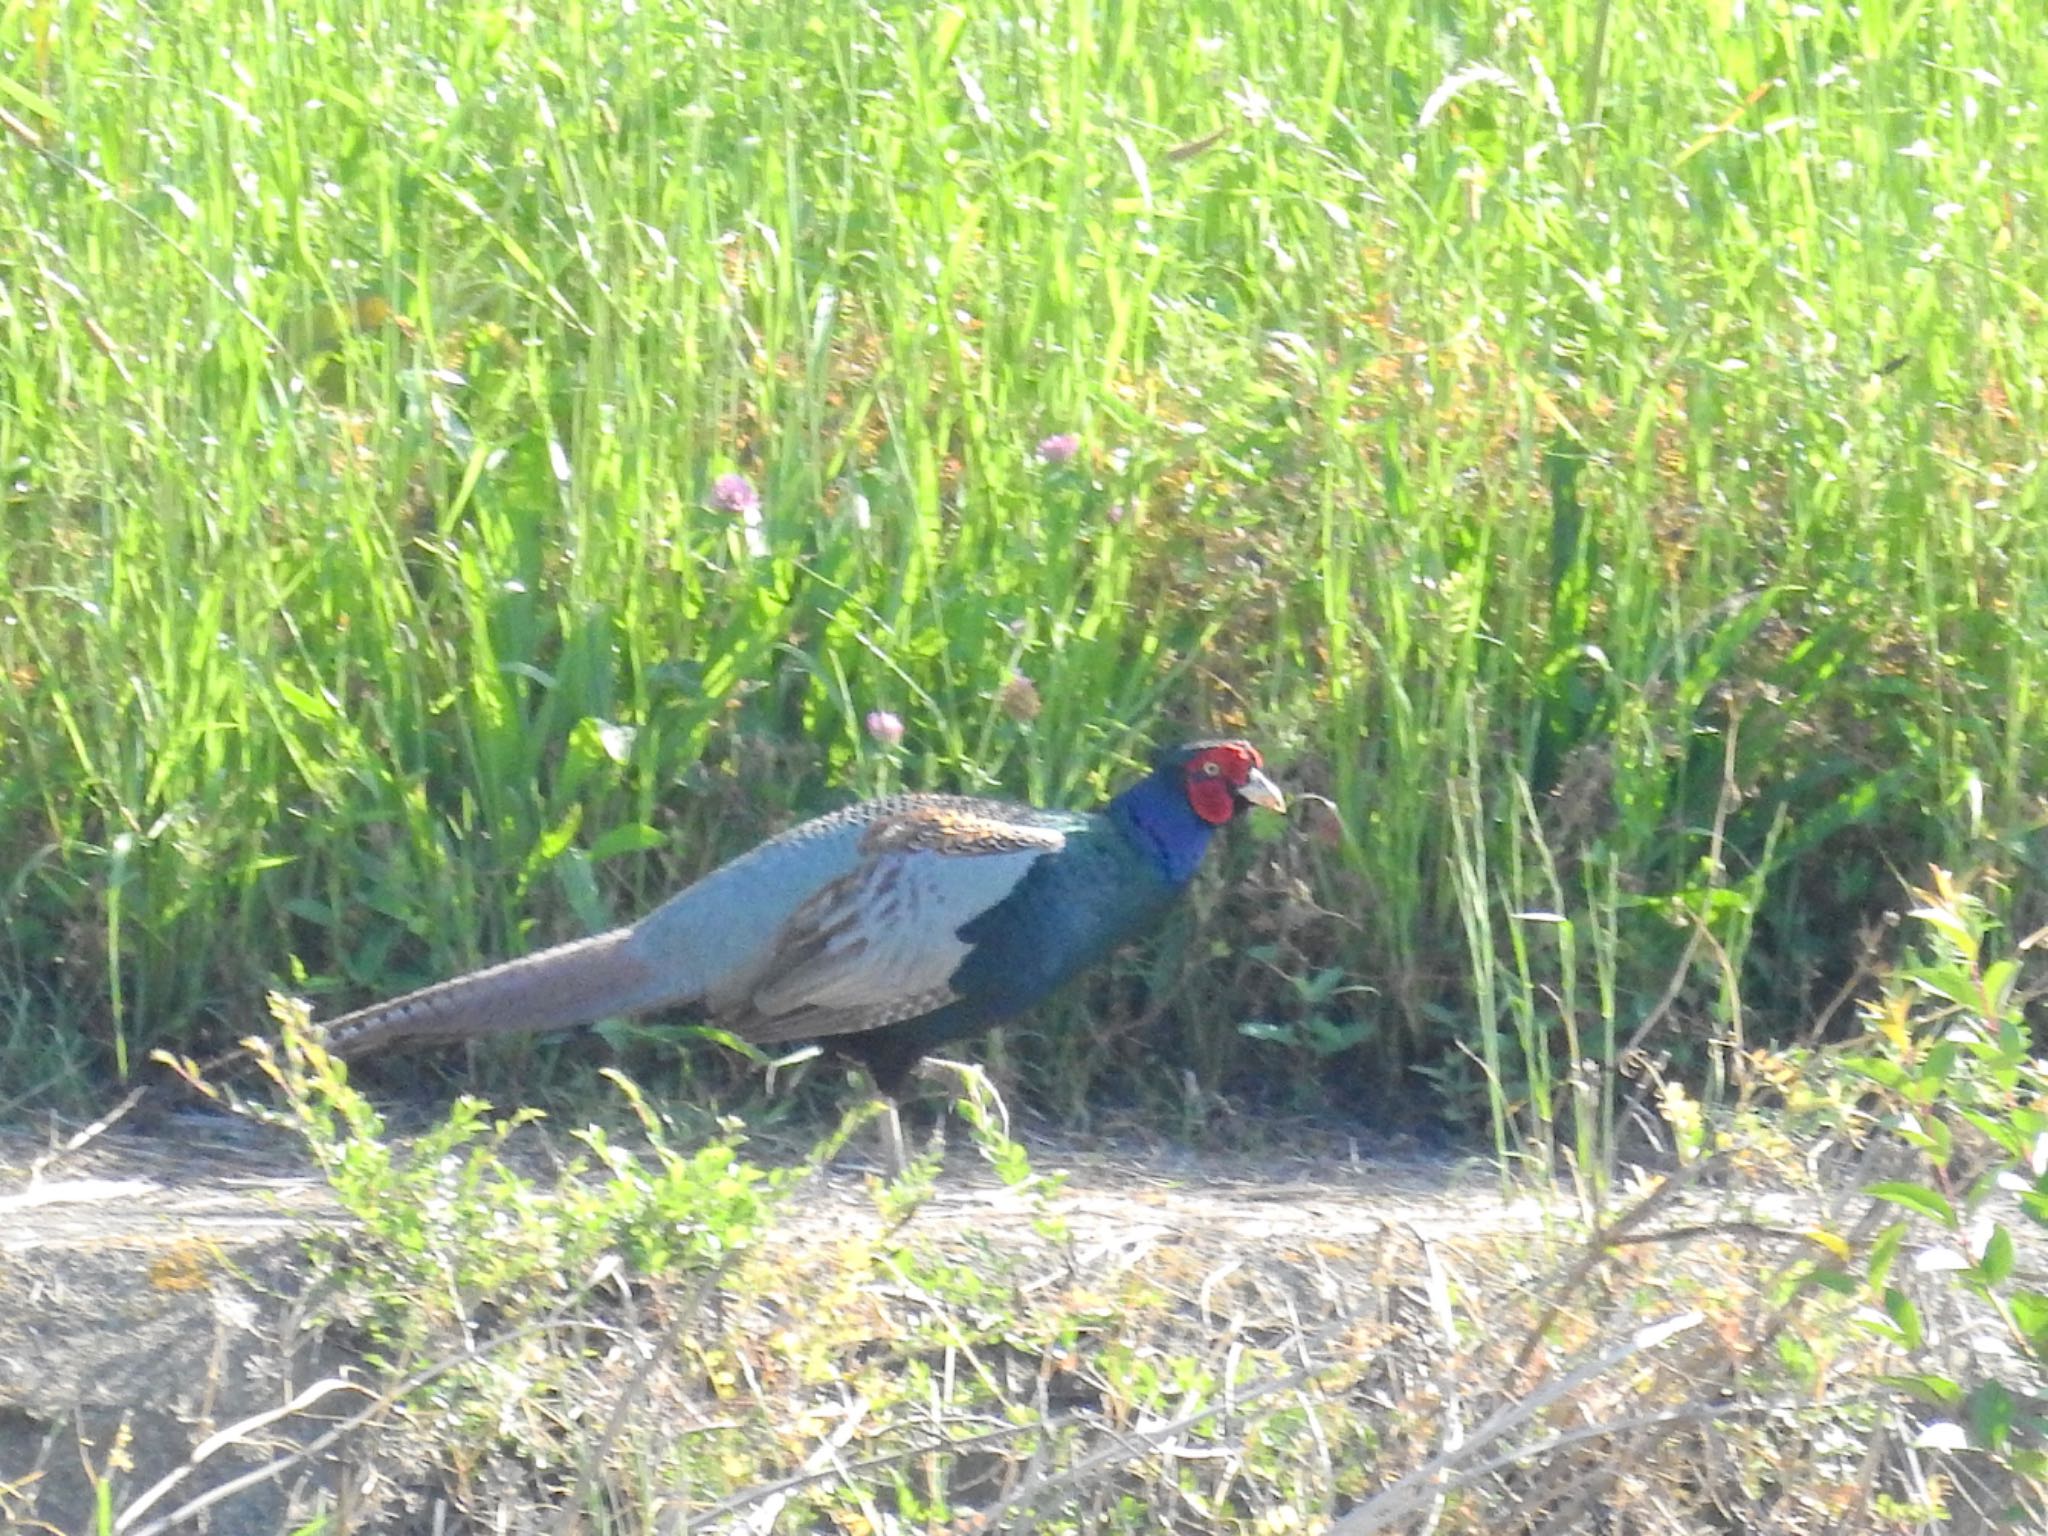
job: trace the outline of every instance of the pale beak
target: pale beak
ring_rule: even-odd
[[[1245,781],[1236,787],[1237,795],[1251,804],[1284,814],[1286,809],[1286,801],[1284,795],[1274,782],[1259,769],[1254,768],[1249,770]]]

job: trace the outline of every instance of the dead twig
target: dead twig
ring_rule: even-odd
[[[282,1409],[266,1410],[218,1431],[194,1448],[182,1466],[169,1473],[121,1512],[111,1527],[116,1536],[156,1536],[251,1487],[279,1477],[311,1461],[348,1434],[379,1417],[415,1391],[454,1370],[520,1340],[555,1329],[614,1270],[613,1262],[607,1259],[589,1280],[545,1317],[494,1338],[479,1352],[463,1351],[448,1355],[380,1392],[369,1404],[306,1444],[212,1488],[143,1526],[137,1524],[144,1514],[221,1451],[243,1444],[249,1434],[275,1423],[341,1388],[368,1391],[362,1385],[332,1377],[312,1385]]]
[[[1553,1289],[1551,1301],[1528,1331],[1516,1354],[1513,1369],[1517,1376],[1524,1370],[1556,1317],[1565,1305],[1565,1298],[1577,1293],[1596,1266],[1625,1235],[1648,1220],[1651,1215],[1668,1205],[1681,1191],[1697,1181],[1705,1169],[1719,1162],[1721,1154],[1716,1153],[1684,1165],[1674,1174],[1665,1177],[1656,1188],[1611,1223],[1589,1236],[1579,1259]]]
[[[129,1113],[148,1091],[146,1084],[134,1088],[103,1115],[74,1134],[61,1145],[35,1158],[29,1166],[28,1185],[33,1187],[50,1167],[63,1158],[77,1152],[110,1129]]]
[[[1505,1404],[1472,1431],[1459,1446],[1445,1450],[1336,1522],[1328,1536],[1367,1536],[1405,1520],[1439,1500],[1448,1488],[1464,1486],[1497,1470],[1588,1439],[1603,1438],[1625,1429],[1676,1417],[1697,1418],[1724,1414],[1727,1410],[1687,1409],[1637,1420],[1583,1427],[1476,1461],[1467,1459],[1502,1441],[1550,1407],[1620,1365],[1705,1322],[1705,1313],[1693,1310],[1631,1331],[1621,1343],[1523,1398]],[[1739,1411],[1760,1411],[1746,1406]]]
[[[1451,1299],[1448,1278],[1436,1246],[1418,1229],[1410,1226],[1423,1256],[1426,1272],[1426,1292],[1432,1316],[1447,1352],[1447,1359],[1455,1360],[1458,1352],[1455,1315]],[[1455,1371],[1445,1370],[1440,1381],[1442,1404],[1443,1444],[1446,1452],[1456,1453],[1465,1443],[1464,1411]],[[1441,1518],[1445,1500],[1439,1489],[1421,1526],[1424,1536],[1434,1532]]]

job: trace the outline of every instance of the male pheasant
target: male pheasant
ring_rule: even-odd
[[[444,1041],[558,1029],[656,1009],[680,1009],[758,1045],[817,1039],[863,1065],[892,1110],[917,1062],[936,1047],[1030,1009],[1068,979],[1153,923],[1187,888],[1215,832],[1248,807],[1286,808],[1256,749],[1244,741],[1203,741],[1161,751],[1149,773],[1092,814],[1077,814],[961,796],[910,793],[872,800],[805,822],[718,868],[631,925],[422,989],[326,1023],[327,1048],[349,1057],[403,1042]]]

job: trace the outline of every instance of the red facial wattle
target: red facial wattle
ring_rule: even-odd
[[[1186,768],[1188,801],[1201,820],[1220,827],[1232,821],[1238,807],[1238,790],[1262,764],[1256,750],[1232,744],[1206,748],[1189,759]]]
[[[1220,778],[1202,778],[1190,781],[1188,792],[1190,805],[1202,820],[1212,825],[1223,825],[1231,821],[1235,813],[1235,801],[1229,785]]]

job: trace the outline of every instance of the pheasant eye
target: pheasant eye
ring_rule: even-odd
[[[1221,765],[1213,759],[1203,762],[1202,771],[1205,776],[1214,777],[1221,773]]]

